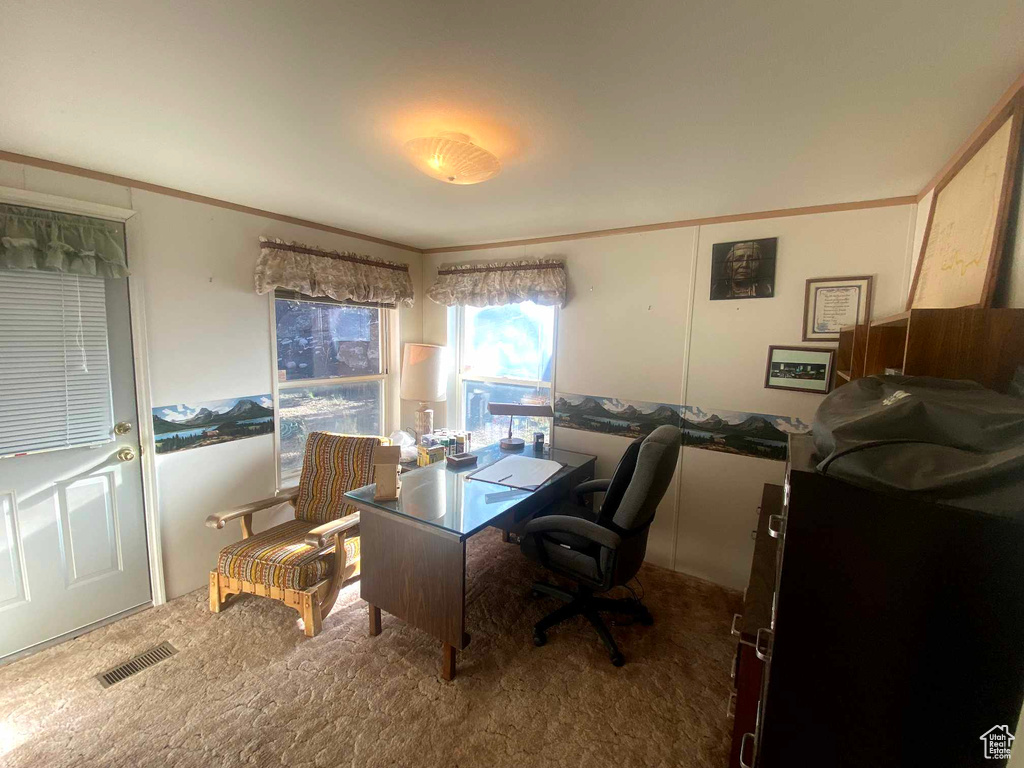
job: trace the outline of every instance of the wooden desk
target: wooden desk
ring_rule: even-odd
[[[347,493],[346,498],[360,510],[361,597],[368,602],[370,635],[381,633],[381,609],[437,638],[442,644],[441,678],[449,681],[455,677],[456,651],[464,649],[470,640],[465,631],[465,601],[466,539],[489,526],[508,531],[518,527],[547,505],[566,497],[574,486],[594,477],[596,456],[549,448],[535,457],[558,461],[564,467],[537,490],[526,491],[469,479],[470,473],[507,455],[535,456],[532,445],[515,454],[504,452],[496,445],[473,452],[479,456],[478,466],[457,471],[448,469],[444,462],[403,473],[400,499],[388,502],[375,502],[373,484]]]

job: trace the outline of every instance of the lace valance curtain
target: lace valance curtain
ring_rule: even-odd
[[[564,307],[567,299],[567,281],[564,261],[543,259],[491,263],[443,264],[439,267],[437,279],[426,295],[435,302],[448,306],[459,305],[480,307],[504,305],[528,301],[543,305],[556,305]]]
[[[396,263],[348,252],[327,251],[296,243],[260,237],[261,252],[254,273],[257,294],[265,294],[277,288],[295,291],[310,297],[327,297],[340,301],[377,304],[390,307],[401,305],[412,306],[414,297],[413,286],[408,265]]]
[[[0,204],[0,269],[41,270],[107,278],[125,277],[128,273],[125,250],[125,231],[123,223],[20,206]]]

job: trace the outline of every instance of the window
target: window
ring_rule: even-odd
[[[103,278],[33,270],[0,270],[0,456],[36,451],[92,445],[111,441],[113,423],[107,329],[105,286]]]
[[[315,430],[352,434],[381,435],[385,428],[385,400],[387,315],[381,308],[304,298],[300,295],[278,292],[275,297],[278,443],[279,447],[279,476],[283,479],[300,473],[307,435]]]
[[[555,308],[526,302],[498,307],[453,307],[455,326],[458,330],[458,399],[459,427],[472,433],[472,446],[476,448],[495,443],[508,432],[508,417],[490,417],[487,406],[491,402],[551,405],[552,399],[552,371],[555,330]],[[552,419],[514,417],[514,434],[530,441],[534,432],[540,430],[550,442]]]

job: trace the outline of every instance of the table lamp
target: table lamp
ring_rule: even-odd
[[[421,407],[416,411],[415,428],[417,438],[433,432],[433,410],[427,407],[427,403],[445,401],[447,396],[447,383],[448,371],[446,346],[417,343],[405,343],[403,351],[403,358],[400,393],[403,400],[419,401]]]
[[[502,450],[519,451],[523,450],[525,445],[524,439],[512,437],[513,420],[515,416],[533,416],[553,418],[554,414],[550,405],[530,405],[510,403],[488,403],[489,414],[496,416],[510,416],[508,437],[500,439],[500,446]]]

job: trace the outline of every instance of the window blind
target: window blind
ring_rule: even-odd
[[[0,275],[0,456],[110,442],[113,424],[104,282],[103,278],[33,270],[1,270]]]

